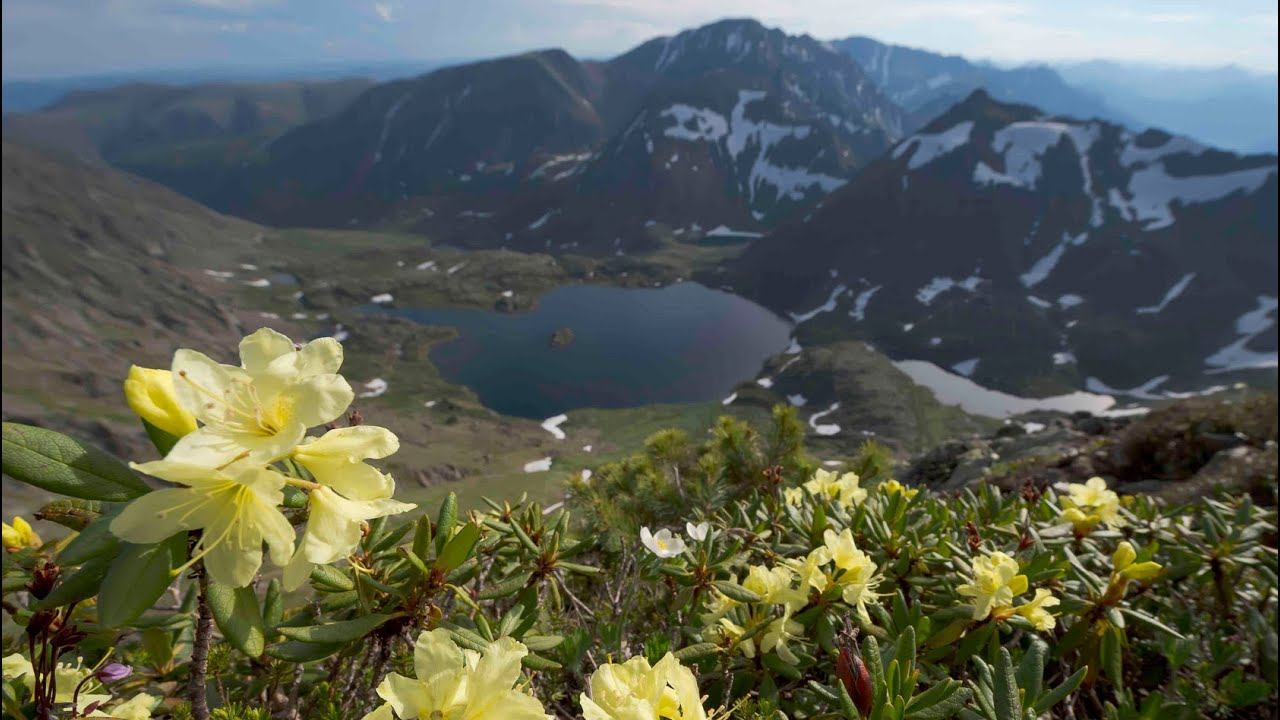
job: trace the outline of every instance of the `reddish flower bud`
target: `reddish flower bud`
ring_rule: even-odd
[[[38,599],[43,599],[51,592],[60,575],[60,567],[54,563],[46,560],[34,568],[31,582],[26,586],[30,593]]]
[[[842,643],[838,651],[836,666],[836,673],[862,717],[868,717],[872,710],[874,695],[874,687],[869,673],[853,642]]]

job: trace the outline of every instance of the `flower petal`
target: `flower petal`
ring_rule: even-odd
[[[242,339],[239,345],[239,351],[242,367],[251,375],[259,375],[264,373],[274,360],[284,355],[291,355],[296,352],[294,344],[288,337],[270,328],[263,327]]]
[[[221,415],[224,400],[227,396],[233,379],[247,379],[242,369],[220,364],[200,352],[188,349],[179,349],[174,356],[171,368],[173,376],[175,398],[182,407],[201,421],[208,422],[208,418]]]
[[[460,670],[464,664],[463,653],[450,636],[447,630],[439,628],[421,633],[417,639],[414,649],[414,663],[416,676],[424,681],[440,673]]]
[[[151,492],[129,503],[119,515],[111,521],[110,530],[115,536],[125,541],[140,544],[157,543],[179,532],[202,527],[217,514],[220,509],[216,498],[189,488],[170,488]]]
[[[281,395],[287,396],[292,405],[293,418],[307,427],[323,425],[336,419],[342,415],[354,399],[354,393],[345,378],[336,374],[324,374],[310,377],[291,384],[281,390]]]

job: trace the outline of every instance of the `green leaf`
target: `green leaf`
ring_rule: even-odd
[[[412,544],[412,551],[420,558],[425,558],[432,546],[432,534],[431,521],[427,515],[423,514],[417,521]]]
[[[540,652],[553,649],[563,643],[564,639],[561,635],[551,635],[543,636],[531,635],[524,638],[520,641],[532,652]]]
[[[318,661],[332,655],[342,649],[346,645],[342,643],[320,643],[298,642],[287,642],[274,645],[266,652],[269,656],[292,663],[302,663]]]
[[[166,456],[177,442],[179,438],[153,425],[144,419],[140,419],[145,430],[149,438],[158,451],[161,456]]]
[[[114,555],[120,547],[120,541],[110,531],[109,527],[111,522],[119,512],[118,508],[92,522],[73,538],[68,543],[57,556],[58,562],[62,565],[72,566],[81,564],[95,557],[109,554]]]
[[[1041,694],[1045,661],[1048,647],[1042,640],[1033,637],[1030,646],[1024,655],[1018,667],[1017,676],[1018,685],[1024,690],[1028,699],[1037,698]]]
[[[445,544],[452,536],[457,520],[457,495],[451,491],[442,502],[437,518],[435,544],[437,556],[442,552]]]
[[[125,543],[113,560],[101,587],[98,599],[99,621],[108,628],[123,626],[138,618],[162,596],[172,581],[171,568],[185,556],[187,533],[181,532],[160,543],[144,545]]]
[[[531,576],[531,572],[524,572],[497,584],[486,588],[476,595],[477,600],[492,600],[507,597],[516,593],[523,589],[528,582]]]
[[[344,643],[360,639],[379,626],[398,615],[373,613],[352,620],[342,621],[320,625],[297,627],[283,627],[277,628],[281,634],[291,639],[309,643]]]
[[[1000,647],[999,657],[994,674],[994,703],[997,720],[1023,720],[1024,716],[1022,706],[1011,656],[1007,649]]]
[[[1083,681],[1088,671],[1088,667],[1082,667],[1062,683],[1035,701],[1034,709],[1037,716],[1043,715],[1077,689]]]
[[[246,655],[255,658],[261,656],[265,648],[265,634],[263,618],[256,595],[251,587],[236,588],[211,581],[208,586],[207,601],[215,621],[220,631],[235,647]]]
[[[64,498],[47,503],[33,515],[38,519],[50,521],[76,531],[82,531],[92,522],[102,515],[103,504],[99,501]]]
[[[1123,615],[1129,618],[1145,624],[1170,635],[1178,639],[1184,639],[1184,636],[1176,630],[1161,622],[1154,617],[1144,612],[1124,607],[1123,606],[1120,610]]]
[[[266,628],[273,631],[281,622],[283,618],[283,601],[281,595],[281,585],[279,579],[273,578],[269,583],[264,596],[263,609],[263,621]]]
[[[718,645],[711,643],[697,643],[672,652],[676,659],[683,661],[693,661],[719,653],[720,649]]]
[[[528,654],[522,660],[522,665],[532,670],[539,671],[552,671],[561,669],[561,664],[555,661],[533,654]]]
[[[480,535],[479,527],[473,523],[468,523],[446,543],[436,560],[435,566],[447,572],[451,571],[461,565],[469,556]]]
[[[33,609],[42,609],[60,607],[91,597],[97,593],[114,557],[107,555],[102,555],[86,561],[76,572],[61,580],[51,593],[34,605]]]
[[[950,693],[945,695],[937,702],[914,712],[908,710],[906,717],[915,720],[944,720],[953,716],[967,705],[972,695],[970,690],[955,683],[951,688]]]
[[[760,603],[763,599],[760,595],[734,582],[721,580],[712,582],[713,587],[714,587],[726,596],[739,602],[756,603]]]
[[[56,432],[23,424],[4,422],[2,471],[15,479],[51,492],[83,499],[116,502],[131,500],[149,492],[150,488],[126,466],[109,454]]]
[[[1101,639],[1101,658],[1104,670],[1108,678],[1117,689],[1123,689],[1123,648],[1124,640],[1123,631],[1113,626],[1109,626]]]
[[[337,591],[349,591],[355,588],[354,582],[350,576],[338,569],[330,565],[316,565],[310,575],[312,582],[322,589]]]

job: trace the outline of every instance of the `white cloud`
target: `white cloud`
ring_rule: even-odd
[[[385,22],[391,22],[393,9],[389,3],[374,3],[373,7],[376,14]]]

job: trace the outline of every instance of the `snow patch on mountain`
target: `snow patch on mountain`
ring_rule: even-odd
[[[541,427],[553,435],[558,440],[564,440],[566,436],[565,432],[558,427],[568,420],[567,414],[560,414],[546,419],[541,423]]]
[[[1110,203],[1124,217],[1132,221],[1145,223],[1142,229],[1149,231],[1167,227],[1176,222],[1171,208],[1174,202],[1184,205],[1215,201],[1239,192],[1249,194],[1258,191],[1276,171],[1275,165],[1211,175],[1173,176],[1168,174],[1163,162],[1155,162],[1145,167],[1134,171],[1130,177],[1127,196],[1113,189],[1109,197]]]
[[[1064,137],[1069,138],[1074,145],[1081,164],[1085,194],[1091,194],[1091,176],[1088,163],[1088,151],[1099,135],[1100,127],[1093,123],[1082,125],[1048,121],[1026,121],[1012,123],[995,132],[992,141],[992,148],[1003,155],[1005,169],[1002,175],[1012,184],[1028,189],[1033,189],[1038,185],[1042,172],[1041,159],[1046,152],[1060,143]]]
[[[838,298],[848,290],[845,285],[841,284],[834,287],[826,302],[810,311],[802,313],[790,313],[794,323],[798,325],[809,320],[821,313],[835,310]]]
[[[1036,410],[1054,410],[1064,412],[1083,410],[1099,414],[1115,405],[1114,397],[1079,391],[1068,394],[1043,398],[1024,398],[983,387],[965,377],[948,371],[930,362],[917,360],[903,360],[894,362],[895,367],[907,374],[914,382],[931,390],[939,402],[950,405],[958,405],[967,412],[989,417],[1004,418]]]
[[[728,134],[728,123],[724,116],[710,109],[699,108],[684,104],[675,104],[659,112],[660,117],[673,119],[676,124],[664,130],[664,136],[687,141],[701,141],[716,142]]]
[[[823,418],[839,409],[841,403],[835,402],[830,405],[826,410],[816,413],[809,418],[809,427],[817,434],[823,436],[832,436],[837,434],[841,431],[841,427],[837,424],[823,424],[818,422]]]
[[[849,313],[855,320],[860,322],[864,320],[867,306],[871,298],[882,288],[881,284],[862,291],[856,296],[853,309]]]
[[[1020,276],[1020,280],[1024,287],[1031,288],[1046,279],[1059,262],[1069,245],[1083,245],[1088,236],[1084,233],[1074,236],[1064,232],[1061,240],[1044,256],[1035,262],[1031,268]]]
[[[743,238],[758,238],[763,237],[763,233],[731,229],[725,225],[722,224],[705,233],[705,237]]]
[[[1087,377],[1086,382],[1086,389],[1092,392],[1114,395],[1121,395],[1148,400],[1161,399],[1165,396],[1154,392],[1159,386],[1169,380],[1169,375],[1161,375],[1151,379],[1132,388],[1124,389],[1113,388],[1096,377]]]
[[[528,230],[536,230],[542,227],[556,214],[560,212],[557,208],[554,210],[550,210],[532,222],[527,227]]]
[[[1158,314],[1183,293],[1195,276],[1196,272],[1192,272],[1186,274],[1173,285],[1156,305],[1140,307],[1134,311],[1138,314]]]
[[[382,158],[382,153],[390,131],[390,126],[396,115],[404,104],[410,97],[412,93],[406,93],[394,102],[385,114],[376,150],[375,149],[373,161],[376,165]]]
[[[970,121],[965,121],[939,133],[923,133],[917,134],[899,144],[894,150],[892,155],[896,160],[913,149],[908,162],[908,170],[916,170],[953,151],[969,142],[974,123]]]
[[[965,290],[971,293],[975,292],[983,279],[975,274],[958,281],[949,277],[935,277],[927,284],[918,289],[916,295],[917,302],[929,306],[938,295],[956,288]]]
[[[952,370],[965,377],[971,377],[975,371],[980,361],[980,358],[972,358],[952,365]]]
[[[1239,370],[1277,367],[1277,351],[1257,351],[1249,349],[1247,345],[1256,337],[1275,325],[1275,318],[1271,316],[1277,310],[1278,304],[1277,298],[1259,295],[1257,299],[1258,307],[1243,314],[1235,321],[1235,330],[1240,336],[1236,341],[1222,348],[1205,359],[1205,364],[1211,367],[1206,373],[1217,373]]]
[[[725,139],[726,147],[739,170],[744,168],[748,149],[756,150],[745,182],[749,202],[754,204],[763,185],[773,186],[779,198],[785,197],[794,200],[804,200],[807,192],[816,187],[825,193],[829,193],[845,184],[845,179],[812,172],[805,168],[795,168],[774,164],[769,157],[771,149],[786,139],[803,139],[809,136],[812,127],[805,125],[787,126],[765,121],[750,120],[746,116],[746,107],[765,98],[767,93],[762,90],[739,90],[739,98],[732,112],[729,132]]]

